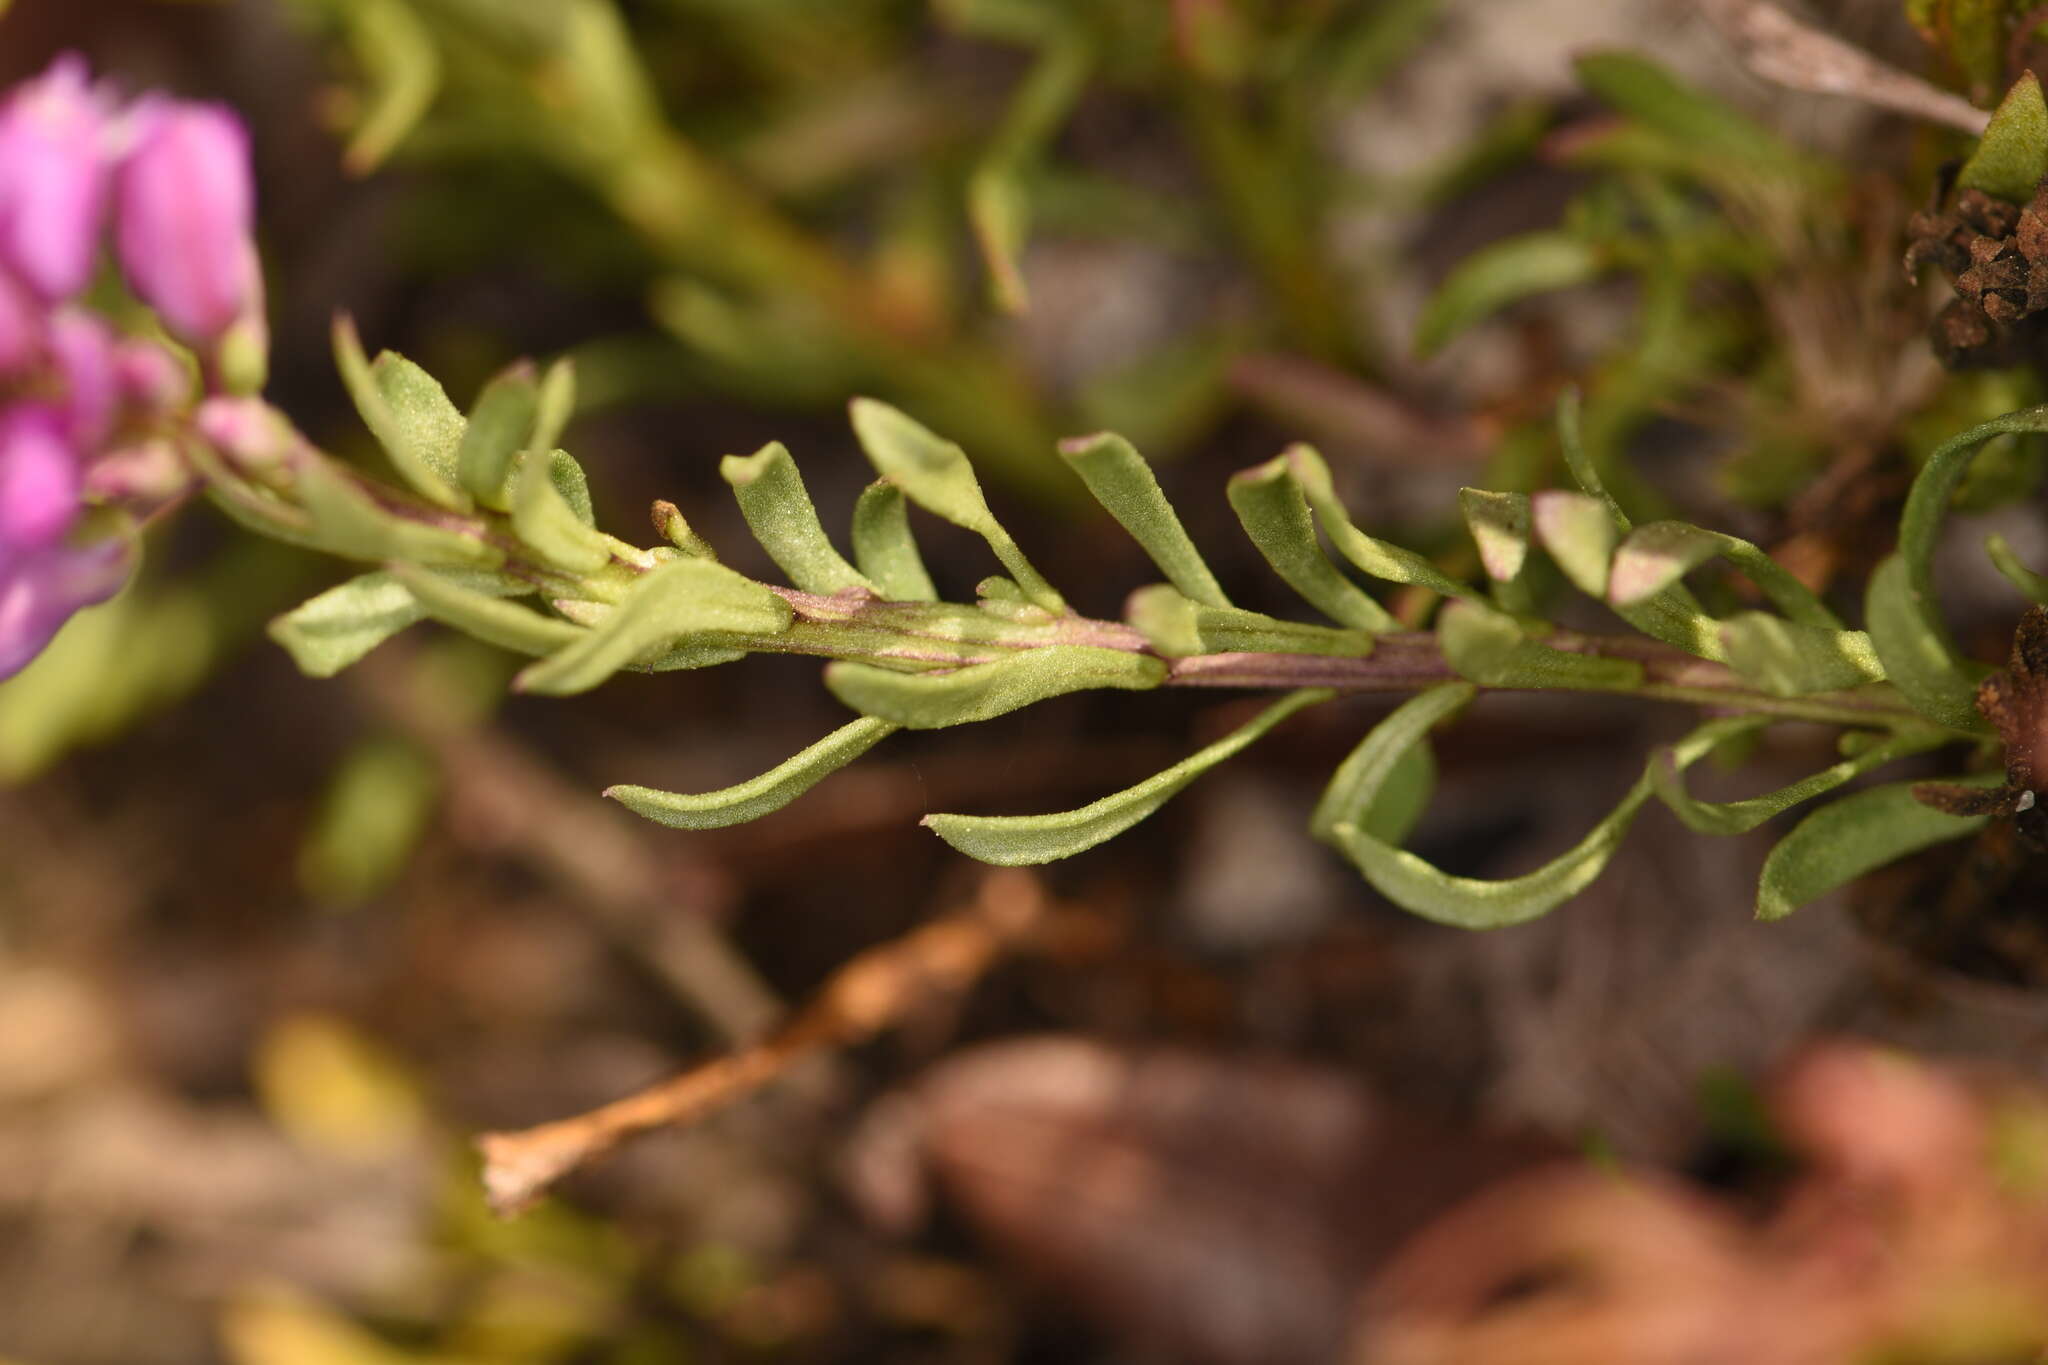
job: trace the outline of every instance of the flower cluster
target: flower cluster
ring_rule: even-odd
[[[104,504],[138,512],[175,495],[187,482],[175,435],[202,391],[247,391],[260,385],[266,343],[260,273],[252,235],[254,195],[246,129],[226,108],[149,95],[126,104],[92,81],[81,58],[65,56],[0,102],[0,679],[25,667],[76,609],[110,596],[126,578],[128,554],[121,538],[85,535],[88,507]],[[114,316],[85,302],[113,295],[97,289],[103,245],[110,235],[120,275],[136,298],[153,310],[167,339],[122,334]],[[169,338],[191,349],[181,356]]]

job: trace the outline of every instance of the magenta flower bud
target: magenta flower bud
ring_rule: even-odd
[[[111,330],[95,315],[80,309],[68,308],[59,311],[50,322],[48,348],[64,383],[64,412],[67,433],[77,449],[90,451],[99,445],[111,429],[119,396],[116,342]]]
[[[260,281],[252,235],[254,192],[247,131],[236,115],[223,106],[164,100],[136,110],[136,143],[117,171],[116,242],[120,263],[136,293],[157,311],[171,331],[193,343],[211,343],[260,304]]]
[[[47,301],[69,298],[83,289],[91,277],[105,214],[110,164],[109,152],[112,111],[105,96],[91,87],[83,60],[72,53],[59,57],[43,75],[22,85],[0,107],[0,260]]]
[[[0,681],[20,671],[43,649],[76,611],[111,597],[124,584],[131,566],[128,547],[116,539],[85,547],[56,546],[12,563],[0,554]]]
[[[66,438],[64,417],[57,410],[41,405],[24,405],[0,414],[0,571],[57,543],[76,521],[80,508],[82,470],[77,454]]]
[[[148,414],[159,414],[179,408],[191,396],[192,380],[187,368],[162,345],[143,339],[131,339],[118,344],[115,366],[116,380],[123,403],[133,410]]]

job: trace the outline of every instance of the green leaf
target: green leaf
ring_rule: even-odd
[[[1618,530],[1606,507],[1598,498],[1585,494],[1548,490],[1534,494],[1530,502],[1534,534],[1572,583],[1588,595],[1602,600],[1607,596],[1610,566]]]
[[[1925,595],[1913,584],[1910,564],[1902,553],[1887,557],[1872,575],[1867,589],[1866,612],[1869,635],[1886,677],[1917,712],[1952,729],[1982,731],[1989,728],[1975,707],[1976,691],[1985,669],[1961,658],[1950,642],[1944,625]]]
[[[458,511],[469,511],[472,503],[457,482],[457,452],[465,422],[439,384],[416,365],[389,351],[380,354],[374,364],[367,361],[352,320],[341,314],[333,325],[333,343],[341,376],[365,424],[385,450],[398,472],[420,495],[440,507]]]
[[[1627,51],[1606,51],[1583,54],[1573,63],[1582,84],[1602,101],[1691,150],[1761,169],[1784,169],[1798,166],[1805,158],[1771,131],[1725,104],[1680,82],[1660,65]]]
[[[1191,601],[1170,585],[1158,584],[1134,591],[1125,607],[1126,620],[1143,634],[1156,652],[1170,657],[1239,652],[1270,652],[1328,657],[1366,657],[1373,649],[1370,633],[1291,622],[1232,607],[1216,607]]]
[[[1148,462],[1123,438],[1108,432],[1061,441],[1060,453],[1083,480],[1092,495],[1139,544],[1169,580],[1186,598],[1217,608],[1232,605],[1162,491]]]
[[[1974,457],[1988,440],[2003,434],[2048,432],[2048,404],[2007,414],[1964,431],[1933,450],[1913,482],[1900,522],[1898,552],[1883,562],[1868,583],[1865,622],[1888,678],[1919,712],[1953,728],[1981,731],[1987,727],[1974,709],[1975,686],[1986,668],[1961,658],[1935,606],[1932,560],[1947,510]]]
[[[1482,601],[1483,597],[1465,584],[1450,577],[1424,556],[1366,535],[1357,528],[1338,497],[1326,462],[1311,446],[1296,444],[1283,454],[1318,519],[1340,553],[1362,572],[1382,580],[1424,587],[1448,597]]]
[[[1565,231],[1544,230],[1509,238],[1465,255],[1430,298],[1419,320],[1414,345],[1418,355],[1432,355],[1462,332],[1509,305],[1532,296],[1594,281],[1611,267],[1606,251]]]
[[[782,444],[774,441],[750,457],[727,456],[721,463],[720,474],[730,485],[754,536],[796,587],[804,591],[827,596],[850,588],[880,594],[878,586],[843,558],[833,546],[822,525],[793,458]]]
[[[1332,564],[1320,546],[1303,488],[1285,454],[1232,477],[1227,488],[1229,500],[1250,539],[1280,577],[1325,615],[1353,629],[1376,632],[1397,630],[1398,621]]]
[[[405,0],[359,0],[355,3],[335,6],[347,23],[350,44],[367,77],[368,97],[344,153],[344,164],[351,174],[364,175],[376,169],[421,121],[441,87],[441,56],[431,31]]]
[[[555,449],[548,454],[549,477],[570,512],[586,528],[595,528],[595,517],[586,474],[577,460],[566,451]],[[549,451],[548,446],[537,444],[520,457],[521,461],[533,457],[532,451]],[[546,422],[537,423],[536,437],[542,435]]]
[[[1389,844],[1399,845],[1425,810],[1436,767],[1427,740],[1428,729],[1446,719],[1477,694],[1471,684],[1446,684],[1431,691],[1438,698],[1416,714],[1433,717],[1414,730],[1415,716],[1404,718],[1402,729],[1382,735],[1380,725],[1368,733],[1343,761],[1326,786],[1308,823],[1311,835],[1320,841],[1335,844],[1337,827],[1349,824]]]
[[[713,829],[751,821],[787,806],[825,777],[855,760],[900,727],[872,717],[863,717],[844,726],[760,776],[727,788],[703,794],[683,794],[630,785],[614,785],[602,794],[644,817],[668,827],[695,830]]]
[[[320,594],[269,623],[268,635],[286,650],[303,673],[316,678],[332,677],[359,660],[381,643],[423,618],[424,614],[410,592],[390,574],[379,571],[358,576]]]
[[[1826,805],[1806,817],[1773,848],[1762,868],[1756,912],[1759,919],[1775,920],[1866,873],[1928,847],[1968,836],[1983,827],[1990,817],[1955,817],[1918,802],[1912,794],[1915,783],[1902,782],[1870,788]],[[2002,773],[1948,779],[1965,786],[1995,786],[2005,781]]]
[[[1702,658],[1718,661],[1723,657],[1718,625],[1683,584],[1674,583],[1632,605],[1613,608],[1624,620],[1651,637]],[[1580,398],[1576,389],[1568,389],[1560,396],[1557,414],[1559,441],[1566,464],[1584,493],[1604,503],[1616,531],[1625,536],[1632,531],[1631,521],[1610,491],[1584,445],[1580,422]]]
[[[1303,689],[1288,694],[1238,730],[1141,783],[1078,809],[1047,815],[978,817],[948,814],[929,814],[922,821],[954,849],[985,863],[1006,866],[1036,865],[1067,858],[1100,844],[1142,821],[1204,772],[1236,755],[1294,712],[1334,697],[1328,689]]]
[[[787,603],[769,589],[719,565],[702,559],[680,558],[650,569],[594,628],[560,651],[522,671],[513,684],[521,691],[564,695],[588,690],[646,655],[659,656],[687,637],[706,635],[774,636],[786,629],[793,615]]]
[[[1486,687],[1518,689],[1629,690],[1642,684],[1644,670],[1638,662],[1562,651],[1534,640],[1514,618],[1485,606],[1464,602],[1447,603],[1439,621],[1438,636],[1445,660],[1460,676]]]
[[[532,551],[551,566],[573,574],[591,574],[605,567],[613,558],[609,540],[582,521],[557,484],[554,459],[536,450],[526,452],[513,476],[510,514],[515,534]]]
[[[1328,835],[1377,890],[1407,910],[1437,922],[1472,929],[1503,927],[1535,918],[1582,890],[1600,874],[1651,789],[1647,773],[1632,786],[1615,809],[1578,844],[1558,858],[1523,876],[1497,881],[1454,876],[1372,834],[1354,822],[1339,820]],[[1424,738],[1430,728],[1471,697],[1470,684],[1445,684],[1410,699],[1375,727],[1345,764],[1350,773],[1344,799],[1354,807],[1372,807],[1397,770],[1400,756]]]
[[[1975,189],[1994,197],[2022,205],[2031,201],[2044,174],[2048,174],[2048,110],[2038,78],[2030,69],[2010,88],[1995,111],[1978,146],[1955,177],[1957,189]]]
[[[1018,259],[1028,235],[1032,207],[1025,187],[1028,174],[1085,89],[1094,55],[1084,43],[1064,39],[1046,44],[1036,63],[1017,89],[983,159],[968,178],[968,216],[989,273],[995,304],[1004,312],[1022,312],[1028,305],[1028,295]]]
[[[1148,690],[1163,683],[1167,670],[1163,661],[1143,654],[1090,646],[1063,645],[1033,648],[1003,659],[944,672],[905,673],[842,660],[827,666],[825,684],[849,708],[914,729],[928,729],[986,720],[1056,696],[1092,689]]]
[[[2048,577],[2027,569],[2002,536],[1995,534],[1987,538],[1985,548],[1995,568],[2025,596],[2037,603],[2048,606]]]
[[[394,565],[389,572],[413,600],[418,612],[485,642],[522,654],[546,655],[576,643],[588,633],[585,629],[502,598],[524,590],[521,584],[509,583],[512,592],[494,592],[473,582],[403,563]]]
[[[693,529],[678,507],[665,500],[656,500],[652,505],[652,519],[657,531],[685,556],[718,562],[718,556],[714,548]]]
[[[299,851],[298,872],[302,886],[316,899],[337,904],[359,904],[380,892],[398,877],[432,820],[440,792],[440,771],[429,755],[414,744],[393,736],[378,736],[356,746],[335,770],[313,825]]]
[[[1462,487],[1459,494],[1461,508],[1469,531],[1478,549],[1485,572],[1495,583],[1510,583],[1519,577],[1526,562],[1531,532],[1531,501],[1527,493],[1506,493]]]
[[[924,565],[908,523],[906,502],[900,487],[886,477],[868,485],[855,504],[851,534],[856,564],[880,589],[887,600],[909,602],[936,602],[938,593]]]
[[[533,433],[538,408],[539,388],[532,365],[523,361],[507,369],[485,386],[468,420],[457,449],[456,460],[459,483],[480,504],[502,512],[507,506],[506,486],[517,454],[528,446]]]
[[[1728,665],[1738,673],[1776,695],[1787,697],[1856,687],[1885,678],[1885,672],[1868,635],[1861,632],[1816,628],[1759,612],[1743,612],[1720,624]]]
[[[367,492],[323,459],[314,459],[297,466],[297,491],[311,524],[308,541],[337,556],[372,561],[399,560],[435,564],[464,564],[491,568],[503,562],[503,552],[480,538],[412,519],[378,505]]]
[[[1654,792],[1687,827],[1699,833],[1724,836],[1744,833],[1794,806],[1836,789],[1888,762],[1941,745],[1942,736],[1921,734],[1888,737],[1859,753],[1796,782],[1756,797],[1727,802],[1705,802],[1689,796],[1681,774],[1691,761],[1676,745],[1661,750],[1652,758],[1651,775]],[[1756,731],[1770,723],[1765,717],[1748,717],[1709,723],[1699,734],[1720,726],[1715,742]]]
[[[572,357],[563,357],[554,362],[541,377],[537,399],[534,429],[529,441],[530,449],[551,450],[557,445],[575,411],[577,400],[576,370]],[[587,490],[583,501],[586,512],[588,508]]]
[[[1010,574],[1037,604],[1056,614],[1066,611],[1065,601],[1036,570],[990,510],[962,448],[939,437],[897,409],[872,399],[860,398],[851,403],[852,422],[861,445],[878,471],[896,483],[911,500],[943,519],[982,536]]]
[[[1824,630],[1841,631],[1844,623],[1809,589],[1757,546],[1740,538],[1675,521],[1659,521],[1633,529],[1614,554],[1608,591],[1608,601],[1619,608],[1638,605],[1676,585],[1685,573],[1716,556],[1725,557],[1757,586],[1792,621]]]

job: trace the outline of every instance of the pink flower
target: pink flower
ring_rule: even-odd
[[[78,454],[66,438],[64,415],[57,410],[43,405],[23,405],[0,414],[0,572],[58,543],[79,516],[83,472]]]
[[[75,296],[91,278],[105,214],[110,162],[108,151],[112,112],[107,97],[90,86],[86,66],[74,53],[59,57],[43,75],[21,86],[0,107],[0,263],[48,301]]]
[[[137,143],[119,167],[117,182],[116,245],[121,265],[136,293],[157,311],[171,331],[196,344],[213,343],[245,316],[261,308],[260,275],[252,236],[254,192],[247,131],[237,116],[224,106],[165,100],[146,103],[135,111]]]
[[[120,396],[115,335],[97,315],[75,308],[63,308],[52,318],[49,328],[48,346],[57,371],[63,381],[65,430],[75,447],[83,451],[95,450],[110,432]]]
[[[0,557],[0,681],[17,673],[41,652],[69,618],[82,608],[108,599],[123,585],[131,567],[128,547],[116,539],[81,548],[57,545],[15,561]]]

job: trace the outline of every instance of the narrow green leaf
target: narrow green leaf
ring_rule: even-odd
[[[1328,837],[1381,893],[1411,912],[1440,923],[1475,929],[1503,927],[1535,918],[1585,888],[1600,874],[1651,789],[1647,773],[1634,784],[1614,810],[1578,844],[1556,859],[1523,876],[1493,882],[1448,874],[1349,821],[1335,822]],[[1351,770],[1344,798],[1354,807],[1371,807],[1396,769],[1399,756],[1420,741],[1434,724],[1470,698],[1470,684],[1450,684],[1431,689],[1403,704],[1371,731],[1345,765]]]
[[[1438,637],[1446,662],[1462,677],[1486,687],[1518,689],[1627,690],[1642,684],[1643,667],[1637,662],[1562,651],[1534,640],[1514,618],[1485,606],[1464,602],[1447,603],[1439,621]]]
[[[1238,730],[1141,783],[1078,809],[1047,815],[979,817],[948,814],[929,814],[922,821],[956,850],[985,863],[1006,866],[1037,865],[1070,857],[1108,840],[1142,821],[1204,772],[1236,755],[1294,712],[1334,697],[1328,689],[1303,689],[1288,694]]]
[[[878,471],[896,483],[911,500],[943,519],[982,536],[1010,574],[1037,604],[1056,614],[1066,611],[1064,599],[1045,581],[991,512],[962,448],[939,437],[897,409],[863,397],[851,403],[852,422],[861,445]]]
[[[1527,493],[1505,493],[1462,487],[1459,494],[1461,508],[1469,531],[1478,549],[1485,572],[1495,583],[1509,583],[1518,578],[1526,562],[1531,532],[1531,503]]]
[[[1385,720],[1366,735],[1333,774],[1310,818],[1309,831],[1319,841],[1335,844],[1337,827],[1346,824],[1363,829],[1376,838],[1397,846],[1422,813],[1434,775],[1434,763],[1427,740],[1428,731],[1468,703],[1478,690],[1470,684],[1445,684],[1420,695],[1407,705],[1432,697],[1429,704],[1403,716],[1400,726],[1385,733]]]
[[[521,462],[533,456],[533,451],[547,451],[549,477],[563,501],[577,520],[587,528],[595,528],[594,507],[589,490],[587,476],[578,461],[566,451],[537,444],[520,457]],[[537,425],[536,437],[542,434],[541,423]]]
[[[389,426],[376,433],[400,474],[422,497],[451,510],[468,511],[472,503],[458,485],[457,453],[465,426],[464,419],[438,382],[416,364],[388,350],[378,355],[371,369],[382,399]]]
[[[1332,564],[1319,544],[1305,492],[1285,455],[1234,475],[1228,485],[1228,499],[1250,539],[1279,576],[1326,616],[1354,629],[1378,633],[1398,629],[1398,621]]]
[[[995,303],[1004,312],[1023,312],[1028,305],[1028,295],[1018,259],[1028,238],[1031,206],[1026,187],[1027,177],[1083,92],[1094,60],[1088,44],[1067,39],[1046,43],[1032,69],[1017,88],[984,158],[969,177],[968,216],[990,276]]]
[[[375,170],[419,123],[441,88],[441,57],[432,32],[405,0],[360,0],[337,8],[347,22],[350,44],[365,73],[368,95],[344,153],[344,164],[352,174],[363,175]]]
[[[1796,782],[1755,797],[1727,802],[1704,802],[1689,795],[1681,775],[1691,760],[1674,745],[1660,750],[1653,757],[1651,776],[1655,793],[1691,830],[1708,835],[1734,835],[1745,833],[1786,810],[1835,789],[1887,763],[1940,745],[1943,737],[1920,734],[1886,738],[1859,753]],[[1717,722],[1725,729],[1715,740],[1754,732],[1769,723],[1766,718],[1754,717]]]
[[[825,684],[844,703],[857,711],[915,729],[930,729],[990,719],[1052,697],[1092,689],[1148,690],[1164,682],[1167,667],[1158,659],[1120,650],[1086,646],[1062,645],[1027,649],[1007,658],[945,672],[905,673],[842,660],[827,666]]]
[[[1775,920],[1870,871],[1933,845],[1969,836],[1985,825],[1990,817],[1955,817],[1918,802],[1912,793],[1915,782],[1902,782],[1870,788],[1824,806],[1807,816],[1777,844],[1766,858],[1761,874],[1756,913],[1759,919]],[[2004,780],[2003,773],[1948,779],[1969,786],[1996,786]]]
[[[2016,204],[2029,203],[2048,168],[2048,108],[2038,78],[2030,69],[2008,90],[1975,149],[1956,176],[1957,189],[1973,189]]]
[[[1902,553],[1888,556],[1873,574],[1867,588],[1866,613],[1869,635],[1886,677],[1917,712],[1954,729],[1983,731],[1988,727],[1975,708],[1976,688],[1985,669],[1962,658],[1949,640],[1947,631],[1926,595],[1914,584],[1910,563]]]
[[[1617,607],[1635,606],[1677,584],[1685,573],[1716,556],[1725,557],[1759,587],[1771,601],[1793,621],[1825,630],[1842,631],[1843,623],[1807,587],[1755,545],[1739,538],[1677,521],[1658,521],[1633,529],[1614,553],[1607,600]]]
[[[1651,637],[1702,658],[1718,661],[1724,656],[1717,624],[1686,586],[1676,582],[1634,604],[1613,608],[1624,620]],[[1616,531],[1624,537],[1633,530],[1631,521],[1605,484],[1583,442],[1580,419],[1580,397],[1576,388],[1569,388],[1558,398],[1557,429],[1565,463],[1583,492],[1605,504]]]
[[[884,477],[867,486],[855,504],[851,534],[856,564],[864,574],[880,586],[883,596],[890,601],[936,602],[938,593],[924,565],[908,523],[906,501],[899,485]]]
[[[1923,595],[1932,595],[1932,557],[1943,522],[1954,495],[1980,448],[1994,437],[2010,433],[2048,433],[2048,404],[2017,411],[1973,427],[1946,441],[1929,455],[1911,488],[1900,521],[1899,552],[1907,562],[1913,587]]]
[[[692,528],[683,513],[672,503],[665,500],[656,500],[652,505],[652,519],[656,529],[678,551],[686,556],[719,562],[715,548]]]
[[[298,494],[311,523],[309,541],[334,555],[370,561],[399,560],[435,564],[466,564],[491,568],[503,561],[503,552],[479,538],[409,518],[380,506],[362,488],[321,459],[307,461],[296,469]]]
[[[1434,792],[1437,770],[1431,746],[1424,738],[1401,754],[1361,820],[1356,813],[1348,813],[1335,822],[1355,825],[1368,836],[1395,847],[1405,842],[1426,810]]]
[[[1851,688],[1884,679],[1885,672],[1868,635],[1862,632],[1823,629],[1790,621],[1761,612],[1743,612],[1720,624],[1728,664],[1739,674],[1781,697]]]
[[[1610,106],[1691,149],[1761,169],[1781,169],[1799,166],[1804,159],[1796,150],[1763,125],[1734,110],[1730,106],[1679,81],[1659,64],[1627,51],[1595,51],[1579,56],[1573,64],[1583,85]]]
[[[303,673],[316,678],[332,677],[356,662],[380,644],[422,618],[423,613],[409,591],[388,573],[379,571],[358,576],[320,594],[269,623],[268,635],[286,650]]]
[[[1139,544],[1169,580],[1186,598],[1215,607],[1227,607],[1231,604],[1165,496],[1148,462],[1125,439],[1110,432],[1063,440],[1058,450],[1083,480],[1092,495]]]
[[[583,522],[557,485],[554,460],[541,458],[541,452],[530,450],[520,462],[513,478],[510,514],[514,531],[522,542],[550,565],[573,574],[595,573],[611,561],[610,542]]]
[[[538,656],[571,646],[589,634],[585,629],[503,598],[508,595],[481,590],[477,584],[400,562],[389,571],[411,596],[419,612],[480,640],[519,653]]]
[[[900,727],[872,717],[862,716],[754,779],[709,793],[683,794],[630,785],[614,785],[602,794],[649,820],[677,829],[707,830],[748,822],[787,806],[825,777],[851,763]]]
[[[1373,578],[1424,587],[1448,597],[1483,601],[1482,596],[1465,584],[1451,577],[1422,555],[1381,541],[1360,531],[1337,496],[1327,463],[1312,447],[1298,443],[1283,453],[1315,515],[1339,552],[1355,566]]]
[[[538,385],[532,364],[520,361],[487,383],[466,423],[456,454],[458,477],[463,488],[482,505],[502,512],[508,506],[506,487],[516,455],[530,443],[538,408]]]
[[[1535,295],[1591,282],[1610,268],[1606,251],[1563,230],[1543,230],[1509,238],[1467,255],[1450,273],[1429,300],[1418,323],[1414,346],[1419,355],[1432,355],[1462,332],[1511,304]]]
[[[1369,633],[1287,621],[1232,607],[1219,607],[1193,602],[1169,585],[1160,584],[1136,590],[1127,601],[1124,618],[1144,635],[1155,651],[1170,657],[1237,652],[1271,652],[1332,657],[1365,657],[1372,652],[1373,640]]]
[[[1591,597],[1606,598],[1610,567],[1618,530],[1605,505],[1593,496],[1556,490],[1535,493],[1530,502],[1534,535],[1574,585]]]
[[[588,690],[646,655],[658,658],[686,637],[702,635],[777,635],[787,628],[792,616],[788,603],[767,588],[717,564],[701,559],[679,558],[648,571],[593,629],[565,648],[523,671],[515,680],[517,690],[562,695]]]
[[[1987,538],[1985,548],[1995,568],[2025,596],[2037,603],[2048,606],[2048,577],[2031,571],[2020,562],[2018,556],[2002,536],[1995,534]]]
[[[826,534],[793,458],[780,442],[769,443],[752,457],[725,456],[719,471],[731,487],[754,536],[796,587],[806,592],[828,596],[851,588],[879,594],[879,587],[840,555]]]
[[[549,366],[541,378],[537,398],[534,429],[529,444],[532,449],[551,450],[555,448],[575,411],[577,400],[576,370],[572,357],[562,357]]]

